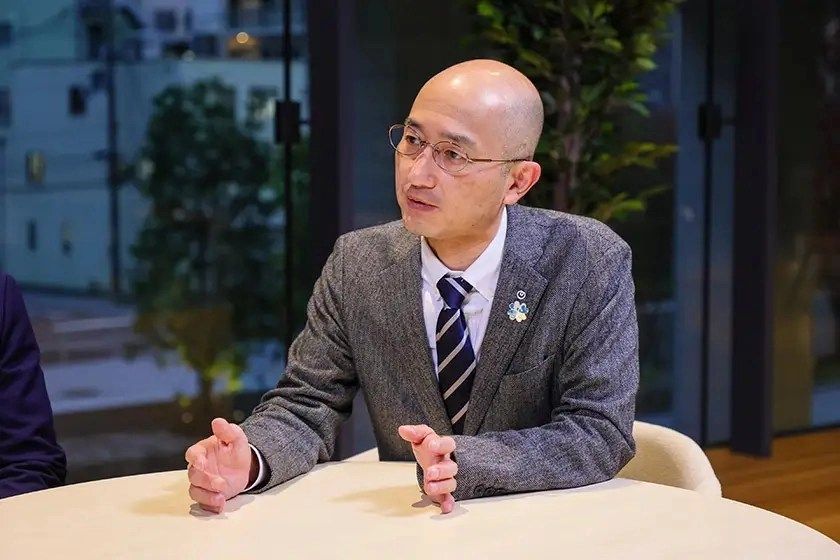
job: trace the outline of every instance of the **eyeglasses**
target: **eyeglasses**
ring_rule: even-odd
[[[449,173],[454,174],[464,170],[471,163],[490,162],[507,163],[529,161],[530,158],[503,159],[471,158],[458,144],[445,140],[432,144],[422,139],[419,133],[410,126],[403,124],[395,124],[389,128],[389,140],[391,145],[396,152],[407,157],[414,158],[424,151],[427,145],[432,147],[433,159],[440,168]]]

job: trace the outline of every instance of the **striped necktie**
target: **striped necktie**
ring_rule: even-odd
[[[445,304],[438,317],[436,332],[436,343],[437,365],[439,385],[447,412],[451,421],[454,434],[462,434],[466,417],[476,364],[474,352],[467,330],[466,320],[461,307],[466,296],[473,288],[467,281],[459,277],[452,277],[447,274],[436,283]]]

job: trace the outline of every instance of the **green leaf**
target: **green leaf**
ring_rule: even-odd
[[[516,43],[516,39],[503,28],[494,26],[484,31],[484,35],[489,41],[497,43],[501,45],[512,45]]]
[[[637,198],[628,198],[627,193],[621,193],[608,200],[597,203],[592,213],[595,218],[603,222],[608,222],[612,220],[619,220],[624,219],[630,214],[644,211],[646,206],[644,202]]]
[[[644,201],[638,199],[630,199],[622,201],[612,207],[612,213],[614,218],[620,219],[628,214],[628,213],[644,211],[646,206]]]
[[[588,105],[594,103],[603,93],[607,86],[602,82],[589,86],[582,86],[580,93],[581,101]]]
[[[650,58],[656,51],[656,43],[653,37],[648,33],[641,33],[636,35],[634,43],[635,43],[634,50],[637,56]]]
[[[588,9],[588,6],[583,2],[577,2],[571,7],[570,11],[579,21],[585,25],[588,25],[591,21],[591,15]]]
[[[480,0],[477,4],[476,8],[477,12],[480,16],[485,17],[492,19],[499,15],[498,11],[491,1],[484,0]]]
[[[657,66],[652,59],[640,57],[635,60],[637,67],[644,71],[651,71],[657,68]]]
[[[629,93],[638,90],[639,86],[638,82],[632,81],[625,81],[616,86],[616,93],[621,94]]]
[[[533,51],[525,49],[520,49],[518,54],[522,61],[532,66],[533,69],[538,73],[549,77],[551,69],[551,64],[546,58]]]
[[[650,116],[650,110],[642,103],[634,100],[630,100],[626,102],[627,106],[640,115],[646,117]]]
[[[480,0],[476,6],[476,10],[478,15],[491,21],[492,22],[500,25],[503,20],[502,14],[496,6],[490,0]]]
[[[645,202],[658,195],[671,190],[671,186],[665,184],[647,188],[640,192],[638,196],[639,199]]]
[[[622,52],[623,48],[622,44],[619,40],[610,37],[603,41],[604,50],[608,52],[618,53]]]
[[[601,18],[604,15],[612,11],[612,6],[605,2],[597,2],[592,11],[592,18],[596,20]]]

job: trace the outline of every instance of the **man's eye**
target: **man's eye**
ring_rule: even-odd
[[[466,157],[461,153],[451,149],[447,149],[449,150],[444,150],[444,156],[449,160],[453,162],[462,162]]]
[[[406,134],[404,138],[406,142],[407,143],[411,145],[419,145],[422,141],[417,137],[413,135],[407,134]]]

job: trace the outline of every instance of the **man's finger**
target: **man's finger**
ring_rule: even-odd
[[[199,504],[202,508],[219,514],[224,509],[225,499],[221,493],[208,491],[197,486],[191,485],[189,489],[189,494],[192,499]]]
[[[193,465],[200,470],[204,470],[206,467],[206,448],[201,444],[204,442],[199,442],[186,449],[185,458],[188,464]]]
[[[398,428],[398,433],[404,440],[414,444],[421,444],[428,435],[436,433],[428,425],[403,425]]]
[[[452,437],[446,436],[441,437],[436,435],[425,439],[422,445],[430,452],[437,455],[445,455],[455,451],[455,441]]]
[[[455,502],[454,497],[450,494],[446,494],[439,503],[443,514],[447,514],[451,512],[454,508]]]
[[[457,482],[454,478],[450,478],[439,481],[426,481],[424,485],[424,489],[427,495],[439,495],[450,494],[456,490]]]
[[[191,465],[188,468],[188,476],[189,482],[193,485],[212,492],[223,492],[226,484],[224,479],[218,476],[212,475]]]
[[[437,463],[436,463],[425,470],[424,475],[424,479],[428,481],[433,481],[442,480],[455,477],[458,471],[458,467],[456,463],[450,459],[446,459]]]
[[[232,444],[237,451],[243,446],[249,449],[248,446],[248,440],[247,436],[243,430],[240,425],[233,423],[229,423],[230,429],[233,435],[233,438],[230,443]],[[250,456],[250,449],[249,454]]]
[[[448,493],[447,494],[435,495],[429,497],[441,508],[441,512],[445,514],[450,513],[454,508],[455,500],[452,494]]]
[[[214,435],[224,443],[229,444],[233,444],[237,443],[245,437],[244,433],[238,425],[229,423],[224,418],[216,418],[212,421],[211,425]]]

